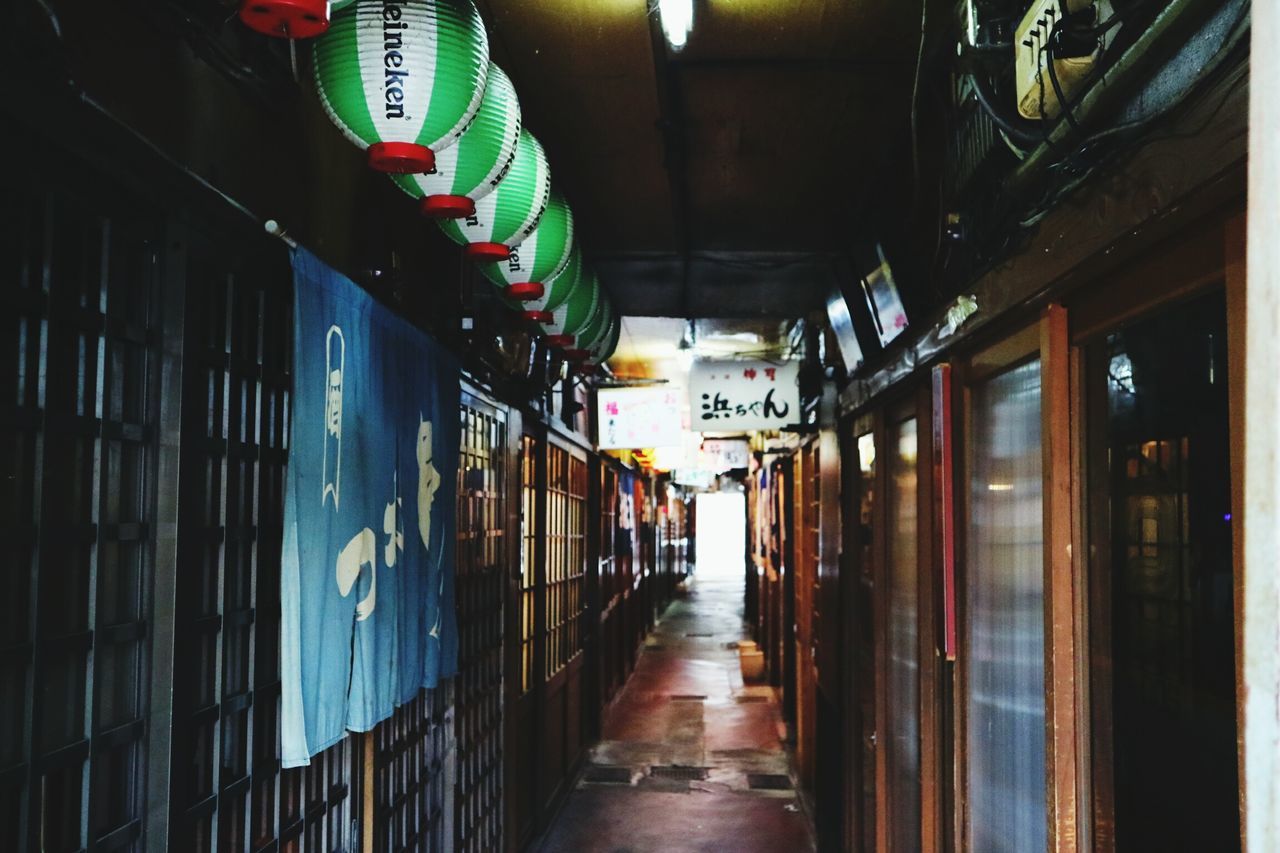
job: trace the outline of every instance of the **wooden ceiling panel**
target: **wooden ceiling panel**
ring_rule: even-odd
[[[746,318],[795,317],[817,307],[841,275],[831,259],[856,241],[856,217],[867,210],[865,190],[907,125],[920,22],[919,0],[700,0],[693,34],[686,49],[675,54],[658,40],[658,56],[648,10],[652,0],[477,0],[490,29],[493,57],[510,73],[520,97],[526,124],[546,145],[554,180],[573,205],[583,247],[623,313],[631,315]],[[674,163],[685,165],[668,174],[668,141]]]
[[[508,71],[519,95],[525,123],[546,146],[554,180],[572,203],[585,246],[595,251],[626,249],[669,250],[675,245],[668,178],[665,168],[650,34],[643,0],[481,0],[480,9],[490,28],[493,58]]]
[[[891,122],[900,118],[904,80],[890,72],[871,75],[816,70],[781,72],[771,69],[684,70],[683,74],[688,141],[691,245],[699,249],[748,249],[760,251],[832,250],[847,245],[864,183],[884,159]]]
[[[731,57],[782,58],[874,63],[892,62],[913,63],[921,18],[921,3],[910,0],[708,0],[698,4],[693,33],[681,56],[692,61]]]

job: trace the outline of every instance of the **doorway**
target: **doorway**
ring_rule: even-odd
[[[696,499],[696,574],[701,579],[729,579],[740,581],[744,572],[746,531],[746,506],[744,494],[740,491],[697,494]]]
[[[1240,849],[1236,740],[1232,533],[1228,381],[1226,308],[1223,293],[1216,293],[1157,313],[1105,336],[1088,348],[1090,430],[1090,530],[1095,555],[1090,577],[1094,724],[1096,833],[1101,846],[1122,850],[1231,851]]]

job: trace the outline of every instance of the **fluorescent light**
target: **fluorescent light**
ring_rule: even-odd
[[[674,50],[678,51],[684,47],[693,26],[693,0],[657,0],[657,8],[664,32],[669,43]]]

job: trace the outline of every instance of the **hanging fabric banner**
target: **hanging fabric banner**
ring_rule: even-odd
[[[460,390],[458,364],[450,353],[302,248],[293,253],[295,291],[293,385],[281,577],[282,764],[286,767],[300,766],[351,731],[367,731],[422,689],[456,672],[457,638],[453,585]]]

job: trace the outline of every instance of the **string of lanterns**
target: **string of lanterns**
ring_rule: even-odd
[[[419,203],[423,214],[435,218],[444,234],[460,245],[511,306],[581,372],[591,372],[616,350],[621,322],[594,272],[586,266],[576,241],[573,214],[562,195],[552,188],[550,169],[541,143],[523,127],[519,102],[509,77],[490,60],[487,33],[473,0],[243,0],[239,13],[244,24],[262,33],[287,38],[312,38],[315,84],[328,117],[352,143],[367,151],[369,167],[385,173]]]

